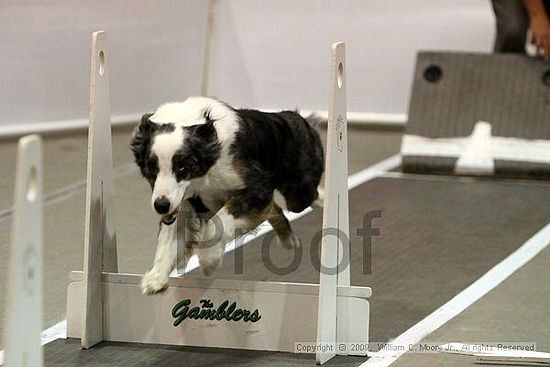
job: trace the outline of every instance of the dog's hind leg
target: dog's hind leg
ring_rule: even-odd
[[[272,204],[270,213],[267,219],[270,224],[273,228],[277,236],[277,239],[280,245],[286,248],[292,249],[293,248],[297,248],[301,246],[301,242],[298,236],[293,232],[291,228],[290,223],[279,206],[273,202]]]
[[[178,217],[178,221],[183,220],[183,225],[184,235],[183,239],[184,243],[183,250],[183,254],[178,253],[177,264],[179,269],[185,269],[189,260],[199,246],[202,238],[204,224],[206,221],[206,215],[197,214],[190,204],[187,202],[182,205],[182,211]],[[179,245],[179,238],[178,240],[178,247]]]
[[[221,266],[226,244],[238,237],[244,235],[256,227],[268,218],[270,210],[269,200],[263,207],[257,199],[245,198],[237,196],[232,199],[210,219],[206,222],[204,232],[203,238],[197,251],[202,271],[204,275],[211,276]],[[247,203],[254,203],[252,207],[247,207]]]

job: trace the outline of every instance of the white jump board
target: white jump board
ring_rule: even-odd
[[[294,352],[294,342],[316,342],[317,311],[319,288],[318,284],[289,283],[189,278],[171,278],[169,287],[164,293],[153,296],[142,295],[139,283],[142,277],[137,275],[114,273],[104,273],[102,277],[105,322],[103,340],[148,343],[213,347]],[[350,340],[368,341],[368,325],[369,305],[367,298],[372,295],[369,287],[338,286],[338,309],[347,311],[346,317],[355,319],[350,332]],[[225,316],[219,320],[185,318],[179,325],[173,326],[177,318],[172,314],[176,305],[184,300],[190,300],[189,310],[196,306],[202,309],[201,300],[208,300],[214,311],[227,300],[226,312],[234,301],[236,308],[230,315],[239,319],[240,313],[236,309],[247,310],[252,314],[256,310],[259,317],[255,322],[253,317],[248,320],[228,321]],[[80,339],[82,318],[84,287],[82,272],[72,272],[68,292],[67,337]]]

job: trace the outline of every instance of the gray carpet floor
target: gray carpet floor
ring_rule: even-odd
[[[372,286],[371,341],[388,341],[400,334],[447,301],[512,252],[550,220],[550,184],[539,181],[479,180],[409,175],[403,178],[379,178],[350,191],[350,223],[352,247],[352,284]],[[84,222],[84,184],[86,168],[86,134],[45,137],[44,278],[45,293],[44,306],[45,328],[65,318],[67,276],[69,271],[82,269]],[[550,290],[545,280],[550,276],[550,251],[546,250],[480,300],[427,338],[427,341],[447,342],[533,340],[543,349],[550,349],[550,320],[547,309],[550,302]],[[309,355],[115,343],[103,343],[89,351],[81,351],[76,340],[56,340],[45,347],[46,366],[165,366],[201,366],[238,365],[287,366],[312,365],[315,359]],[[149,206],[149,189],[134,167],[127,147],[130,131],[124,128],[113,133],[113,150],[115,173],[116,218],[120,271],[142,273],[150,266],[155,249],[156,219]],[[304,243],[302,262],[296,271],[287,275],[277,275],[267,271],[261,259],[261,239],[246,245],[242,252],[244,268],[243,274],[235,274],[235,254],[226,255],[219,277],[242,279],[317,282],[318,278],[309,257],[310,241],[321,225],[321,211],[317,210],[293,222],[292,226]],[[0,146],[2,175],[0,179],[0,300],[5,294],[16,141],[4,141]],[[351,130],[349,135],[350,157],[350,173],[356,172],[399,151],[401,133]],[[467,357],[432,354],[405,354],[395,365],[401,366],[472,365]],[[372,238],[371,271],[362,267],[364,246],[356,230],[362,226],[364,214],[378,209],[382,216],[373,222],[382,235]],[[282,268],[292,260],[292,252],[273,247],[271,261]],[[328,365],[360,365],[365,358],[336,357]],[[199,268],[188,276],[202,277]],[[0,318],[4,312],[0,302]]]
[[[412,176],[405,178],[378,178],[350,191],[351,272],[353,285],[366,285],[372,287],[371,310],[371,343],[390,341],[421,320],[476,280],[516,249],[547,223],[550,216],[550,184],[429,177]],[[198,348],[137,346],[133,344],[115,343],[103,343],[98,350],[82,351],[72,341],[58,341],[45,347],[48,365],[78,360],[91,366],[99,365],[111,355],[124,361],[123,365],[142,365],[166,362],[171,365],[202,366],[231,364],[273,366],[313,364],[313,355],[308,358],[298,354],[245,351],[240,352]],[[262,238],[247,244],[240,253],[230,253],[226,255],[223,266],[216,276],[223,278],[275,281],[318,282],[318,275],[309,256],[313,236],[321,227],[321,211],[316,211],[291,223],[302,241],[303,249],[302,260],[297,270],[285,275],[279,275],[269,271],[262,255]],[[485,320],[491,326],[525,331],[514,335],[521,340],[538,340],[543,346],[550,337],[550,322],[531,294],[516,300],[523,306],[521,310],[509,308],[506,323],[481,307],[469,322],[476,324],[477,319]],[[380,229],[380,236],[372,239],[371,272],[363,267],[364,243],[356,231],[363,227],[364,215],[376,209],[383,215],[374,221],[374,227]],[[280,248],[274,243],[269,261],[280,267],[288,265],[294,256],[293,252]],[[328,365],[357,365],[366,360],[357,357],[339,357]],[[476,340],[494,340],[499,334],[492,329],[489,333],[479,329]],[[238,257],[243,259],[243,272],[235,275],[235,261]],[[529,313],[534,330],[524,323],[523,311]],[[453,332],[437,339],[447,343]],[[201,277],[200,268],[188,275]],[[496,298],[493,307],[502,304],[503,299]],[[500,338],[515,334],[503,333]],[[519,297],[525,296],[519,288]],[[416,365],[423,366],[421,358]]]

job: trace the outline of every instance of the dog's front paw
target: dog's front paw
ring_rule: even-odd
[[[150,271],[145,274],[142,279],[141,284],[142,293],[148,295],[156,294],[165,290],[168,288],[168,277],[155,269],[151,269]]]

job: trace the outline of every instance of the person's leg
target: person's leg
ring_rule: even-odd
[[[527,31],[529,27],[529,19],[525,8],[523,4],[522,0],[492,0],[492,3],[496,19],[496,35],[494,51],[498,52],[525,53],[525,47]]]

